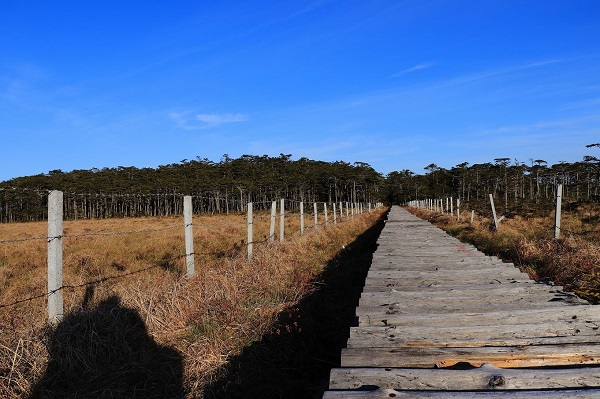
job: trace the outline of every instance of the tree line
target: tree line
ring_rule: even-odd
[[[64,172],[60,170],[53,170],[48,173],[16,178],[0,183],[0,222],[13,222],[41,220],[47,218],[47,195],[50,190],[59,190],[64,192],[65,219],[155,216],[162,216],[182,213],[182,198],[185,194],[194,196],[194,212],[223,213],[245,211],[248,202],[254,202],[256,209],[270,209],[270,201],[281,198],[289,199],[292,210],[298,207],[299,202],[374,202],[382,198],[384,182],[383,176],[366,163],[356,162],[352,164],[341,161],[331,162],[317,161],[303,158],[293,161],[290,154],[281,154],[277,157],[245,155],[234,159],[225,154],[218,163],[199,157],[153,168],[119,167]]]
[[[559,184],[563,184],[563,200],[568,204],[596,201],[600,198],[600,159],[593,156],[585,156],[582,161],[570,163],[562,162],[550,165],[543,159],[530,159],[528,163],[509,158],[496,158],[491,162],[470,165],[467,161],[448,169],[442,168],[433,163],[425,166],[425,173],[420,175],[406,169],[389,173],[386,177],[387,202],[402,204],[412,200],[453,197],[472,209],[485,213],[490,212],[489,193],[494,196],[496,206],[508,216],[512,214],[529,215],[540,214],[552,209],[555,200],[556,190]],[[592,144],[587,147],[600,147],[600,144]]]
[[[293,161],[290,154],[281,154],[277,157],[245,155],[234,159],[225,154],[218,163],[199,157],[153,168],[120,167],[64,172],[56,169],[49,173],[17,178],[0,183],[0,222],[34,221],[46,218],[48,190],[62,190],[65,194],[65,219],[155,216],[182,214],[182,196],[191,194],[194,198],[194,212],[203,213],[244,212],[248,202],[254,202],[256,209],[270,209],[270,201],[281,198],[290,199],[289,208],[297,210],[299,203],[324,202],[384,202],[401,205],[416,199],[458,197],[464,205],[484,213],[489,212],[489,194],[493,194],[498,209],[508,216],[512,214],[528,215],[539,214],[552,209],[558,184],[563,184],[563,200],[566,204],[587,201],[597,201],[600,197],[600,159],[594,156],[586,156],[579,162],[561,162],[551,165],[542,159],[531,159],[524,163],[512,158],[497,158],[490,162],[470,165],[467,161],[447,169],[432,163],[424,167],[425,173],[419,174],[407,169],[392,172],[384,176],[376,171],[367,163],[327,162],[301,158]],[[600,143],[587,146],[600,147]]]

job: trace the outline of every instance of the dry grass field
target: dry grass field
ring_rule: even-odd
[[[495,255],[512,262],[528,273],[534,279],[554,282],[594,303],[600,303],[600,225],[600,206],[596,204],[584,204],[576,206],[569,205],[563,206],[561,226],[561,238],[554,240],[554,216],[553,212],[545,217],[533,217],[527,218],[516,216],[502,220],[497,231],[493,228],[494,224],[491,219],[476,215],[474,223],[470,223],[470,216],[465,211],[459,222],[455,217],[421,209],[409,208],[411,212],[430,221],[459,239],[472,243],[487,254]]]
[[[286,219],[286,242],[268,243],[269,214],[254,214],[254,259],[246,261],[246,215],[194,216],[194,241],[196,256],[196,277],[185,279],[183,217],[65,221],[64,227],[64,285],[76,287],[63,290],[66,316],[63,322],[52,328],[47,326],[45,297],[0,308],[0,398],[66,397],[77,387],[80,391],[77,397],[203,397],[206,386],[215,382],[228,360],[265,334],[280,331],[301,333],[302,327],[298,320],[277,324],[275,320],[315,289],[313,282],[331,259],[381,217],[384,209],[334,223],[316,229],[308,228],[304,236],[299,236],[299,216],[291,214]],[[0,266],[0,304],[8,304],[46,293],[46,223],[0,224]],[[7,242],[13,240],[42,237],[38,240]],[[306,214],[306,225],[311,226],[314,220]],[[133,231],[139,233],[113,234]]]

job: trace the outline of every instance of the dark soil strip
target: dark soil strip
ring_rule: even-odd
[[[329,374],[332,367],[339,367],[341,350],[346,344],[350,328],[355,322],[355,310],[376,246],[376,241],[384,225],[386,213],[377,223],[362,234],[352,243],[334,257],[314,285],[315,291],[306,296],[293,307],[280,314],[277,323],[270,334],[263,336],[262,340],[245,349],[242,354],[232,359],[222,371],[220,378],[205,391],[205,398],[320,398],[329,384]]]

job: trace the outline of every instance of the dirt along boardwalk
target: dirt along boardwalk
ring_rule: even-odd
[[[393,207],[379,240],[357,310],[358,326],[351,328],[347,348],[342,351],[341,367],[331,371],[329,390],[325,392],[324,398],[525,398],[600,398],[600,308],[562,291],[562,287],[533,282],[513,265],[485,255],[468,244],[464,244],[427,222],[416,217],[399,207]]]

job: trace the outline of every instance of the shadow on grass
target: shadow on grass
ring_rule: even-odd
[[[93,291],[87,292],[83,310],[66,316],[63,321],[49,332],[47,340],[49,360],[45,374],[34,387],[30,398],[184,398],[182,375],[182,357],[177,351],[171,348],[158,345],[148,334],[144,323],[137,311],[122,306],[118,297],[114,296],[103,301],[91,309],[85,309],[87,300],[93,295]]]
[[[331,368],[339,366],[341,350],[346,344],[350,327],[355,324],[355,310],[376,246],[376,241],[384,225],[385,214],[375,225],[366,231],[331,260],[320,277],[315,283],[315,291],[305,297],[295,306],[281,313],[271,333],[247,348],[238,356],[231,359],[221,371],[220,378],[205,390],[205,398],[320,398],[327,387]]]

